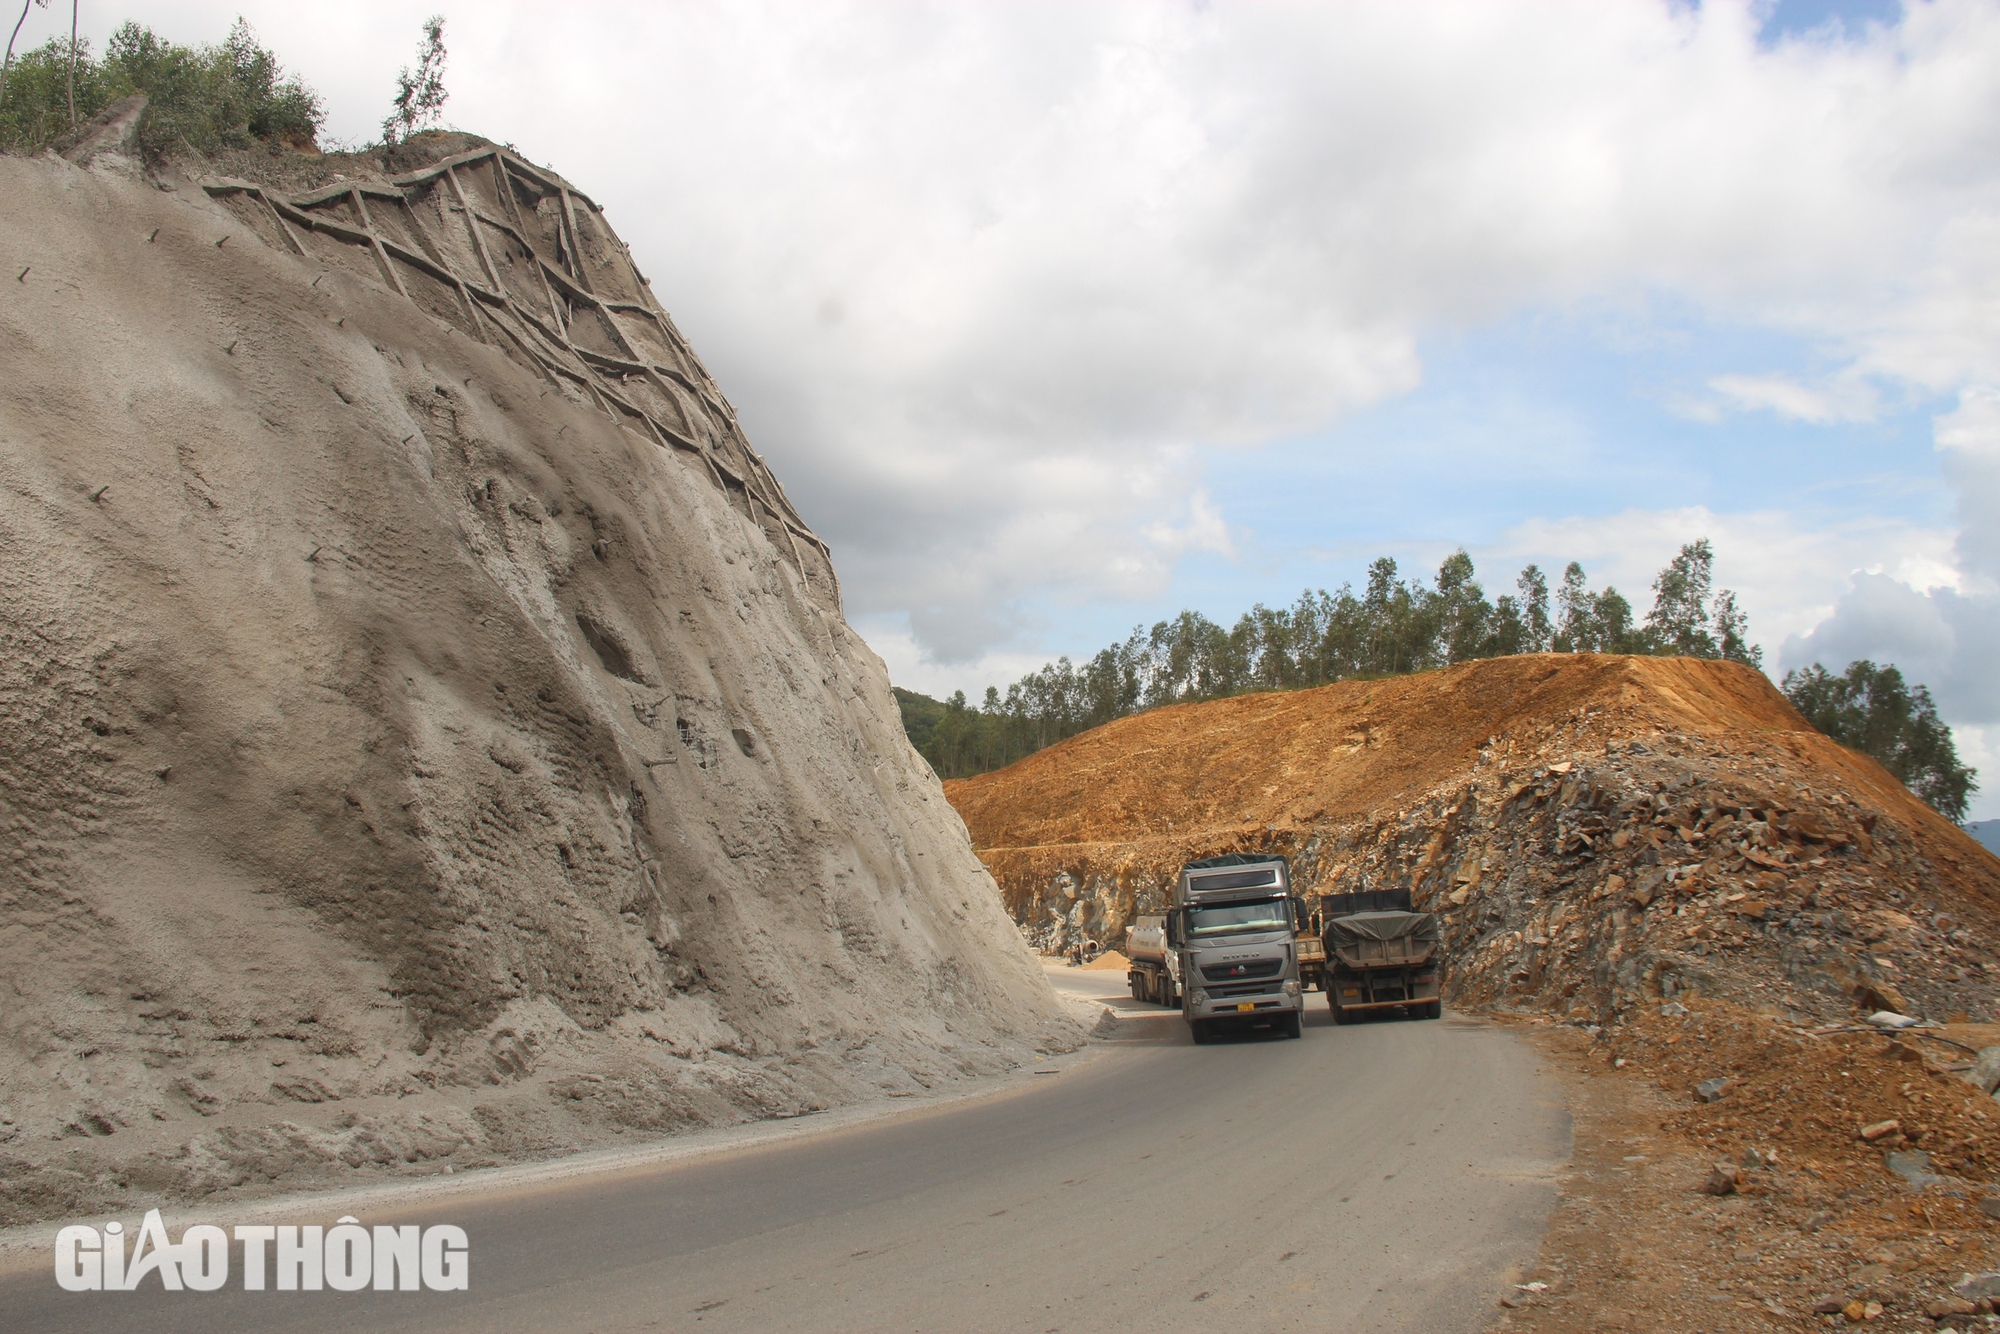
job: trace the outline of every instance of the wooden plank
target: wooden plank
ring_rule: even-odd
[[[581,250],[580,234],[570,193],[566,187],[559,191],[563,219],[567,226],[569,259],[572,271],[584,291],[594,293],[584,266],[584,257]]]
[[[355,244],[368,245],[372,239],[367,233],[330,218],[322,218],[295,208],[284,200],[274,200],[274,206],[282,215],[307,228],[323,232],[338,239]]]
[[[532,266],[541,279],[553,315],[559,327],[566,327],[563,311],[544,273],[548,266],[541,260],[534,247],[527,239],[528,232],[513,194],[507,166],[510,154],[496,153],[492,160],[503,206],[513,213],[516,226],[516,236],[521,239],[523,247],[535,262]],[[560,341],[567,343],[566,331]]]
[[[492,145],[457,154],[411,172],[401,174],[390,178],[393,184],[404,187],[423,183],[450,172],[458,166],[467,165],[497,154],[499,150]]]
[[[448,253],[430,237],[415,207],[405,194],[400,201],[402,209],[409,222],[412,235],[442,273],[443,280],[449,282],[459,299],[472,327],[473,336],[482,342],[487,342],[482,317],[463,280],[452,265]]]
[[[497,291],[504,291],[504,284],[485,244],[480,228],[480,221],[452,167],[447,167],[443,173],[454,196],[465,213],[467,230],[492,286]]]
[[[568,191],[595,211],[601,211],[591,198],[554,173],[527,162],[516,154],[503,150],[496,151],[496,157],[504,160],[512,170],[539,185],[545,192]]]
[[[291,201],[297,207],[308,208],[337,199],[344,195],[363,192],[385,199],[398,199],[402,197],[400,190],[366,181],[343,179],[301,195],[292,197]]]
[[[307,252],[283,216],[277,209],[268,195],[263,190],[256,190],[255,195],[269,213],[287,243],[298,256],[306,258]]]
[[[407,298],[409,294],[394,266],[381,239],[375,232],[360,190],[356,188],[349,193],[362,222],[365,234],[370,242],[387,278],[395,289]]]

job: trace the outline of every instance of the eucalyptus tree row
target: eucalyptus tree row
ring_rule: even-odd
[[[995,768],[1082,731],[1147,708],[1256,691],[1306,688],[1350,679],[1406,674],[1475,659],[1534,652],[1605,652],[1683,655],[1761,664],[1761,651],[1746,638],[1745,619],[1733,591],[1713,589],[1713,548],[1704,538],[1683,547],[1652,583],[1653,605],[1642,622],[1615,586],[1593,591],[1581,564],[1571,561],[1552,590],[1547,574],[1531,563],[1518,574],[1513,591],[1489,598],[1466,551],[1453,552],[1430,580],[1404,579],[1394,559],[1383,557],[1370,564],[1364,589],[1307,590],[1289,607],[1254,606],[1228,628],[1193,610],[1132,632],[1079,664],[1064,656],[972,705],[961,692],[942,702],[900,691],[910,738],[943,777],[965,776]]]

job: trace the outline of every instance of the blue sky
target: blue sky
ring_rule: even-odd
[[[1798,339],[1708,325],[1683,312],[1648,316],[1643,339],[1630,338],[1629,319],[1599,314],[1523,314],[1493,328],[1425,341],[1424,382],[1419,388],[1327,428],[1265,446],[1203,453],[1199,470],[1208,495],[1237,537],[1233,552],[1190,554],[1164,596],[1142,602],[1043,609],[1051,623],[1094,625],[1101,641],[1190,605],[1218,618],[1294,597],[1301,588],[1363,582],[1367,561],[1387,553],[1409,573],[1433,572],[1442,556],[1461,545],[1473,553],[1490,594],[1511,590],[1514,575],[1531,558],[1552,569],[1569,554],[1512,531],[1543,515],[1614,518],[1642,498],[1649,509],[1705,509],[1723,515],[1780,507],[1811,528],[1888,519],[1928,530],[1950,527],[1952,498],[1931,450],[1931,418],[1951,401],[1917,394],[1871,421],[1808,425],[1759,413],[1691,416],[1710,379],[1746,365],[1810,380],[1822,359]],[[1645,581],[1673,550],[1641,548],[1606,569],[1580,550],[1597,581],[1615,581],[1643,607]],[[1763,586],[1771,573],[1755,568],[1763,552],[1723,549],[1723,577]],[[1826,604],[1848,571],[1824,570]]]
[[[1931,684],[1966,756],[1991,775],[1976,811],[2000,814],[2000,453],[2000,1],[1384,0],[1380,3],[779,0],[547,7],[492,0],[448,19],[447,119],[553,165],[601,201],[807,517],[833,545],[850,617],[904,685],[978,691],[1191,606],[1219,619],[1352,578],[1378,553],[1420,572],[1463,543],[1496,593],[1523,563],[1581,561],[1643,605],[1647,580],[1683,541],[1707,535],[1774,668],[1868,654]],[[310,7],[265,0],[158,0],[146,19],[174,40],[214,40],[239,11],[327,100],[331,142],[372,138],[432,0]],[[67,26],[55,7],[30,13],[28,45]],[[85,7],[83,29],[99,41],[123,12]]]

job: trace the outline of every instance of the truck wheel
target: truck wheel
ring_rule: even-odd
[[[1422,1009],[1421,1017],[1427,1019],[1440,1019],[1442,1012],[1442,1004],[1441,999],[1433,999]]]
[[[1146,997],[1146,984],[1144,976],[1140,974],[1134,974],[1128,978],[1128,984],[1131,996],[1135,1001],[1144,1001]]]
[[[1352,1022],[1351,1018],[1336,1001],[1330,998],[1329,1003],[1334,1023],[1338,1026],[1343,1026]]]
[[[1198,1021],[1190,1021],[1190,1030],[1193,1042],[1198,1045],[1206,1045],[1210,1040],[1210,1030],[1207,1023]]]
[[[1291,1039],[1298,1039],[1302,1037],[1302,1020],[1300,1011],[1293,1010],[1289,1013],[1284,1024],[1284,1035]]]

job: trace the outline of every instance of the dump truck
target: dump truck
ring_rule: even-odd
[[[1336,1024],[1345,1024],[1367,1012],[1398,1010],[1412,1017],[1436,1019],[1442,1014],[1439,922],[1434,914],[1415,911],[1408,890],[1354,892],[1320,896],[1315,915],[1321,923],[1325,957],[1323,988]]]
[[[1290,1038],[1300,1037],[1303,1006],[1296,935],[1302,916],[1292,894],[1289,863],[1282,857],[1233,854],[1186,864],[1177,881],[1171,907],[1162,924],[1163,956],[1194,1040],[1204,1044],[1222,1027],[1270,1025]]]

